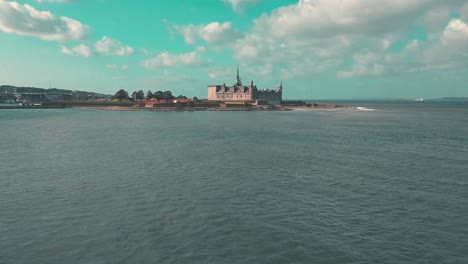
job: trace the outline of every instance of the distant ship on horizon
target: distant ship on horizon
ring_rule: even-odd
[[[424,98],[417,98],[414,100],[420,102],[424,101]]]

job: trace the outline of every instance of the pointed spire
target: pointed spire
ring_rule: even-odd
[[[237,71],[236,82],[236,86],[242,86],[242,84],[239,72],[239,65],[237,65]]]

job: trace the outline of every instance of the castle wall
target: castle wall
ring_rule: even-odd
[[[270,101],[281,101],[282,99],[282,91],[277,91],[279,92],[273,91],[258,91],[257,95],[255,99]]]
[[[212,100],[234,101],[239,101],[252,100],[252,95],[249,93],[244,93],[240,94],[231,92],[227,92],[223,93],[216,93],[214,98],[217,98]]]
[[[208,86],[208,100],[220,100],[217,98],[216,91],[216,86]]]
[[[234,87],[226,87],[208,86],[208,100],[236,101],[254,100],[259,99],[259,100],[274,101],[282,101],[282,91],[270,90],[265,91],[263,90],[259,91],[254,88],[250,88],[250,90],[246,92],[234,92]]]
[[[218,86],[214,85],[212,86],[208,86],[208,100],[212,100],[233,101],[239,101],[252,100],[254,97],[252,92],[253,88],[254,87],[236,87],[232,86],[228,87],[224,86]],[[240,91],[236,89],[238,89],[247,89]]]
[[[243,86],[239,74],[239,70],[238,68],[237,73],[236,83],[232,86],[218,85],[212,85],[208,86],[208,100],[235,101],[257,100],[255,99],[270,101],[282,101],[282,84],[275,90],[258,90],[256,86],[252,80],[250,86]]]

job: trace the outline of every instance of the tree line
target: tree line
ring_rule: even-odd
[[[155,91],[154,93],[150,90],[147,91],[146,94],[141,90],[132,92],[131,96],[130,98],[128,92],[123,89],[119,89],[115,94],[113,98],[113,99],[124,100],[132,100],[136,101],[145,99],[150,100],[156,100],[159,102],[162,100],[167,101],[177,99],[187,99],[187,97],[182,95],[176,96],[178,97],[173,96],[171,91]]]

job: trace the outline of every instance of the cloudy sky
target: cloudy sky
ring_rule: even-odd
[[[0,0],[0,83],[21,86],[48,87],[50,79],[54,87],[112,93],[121,88],[128,90],[173,90],[175,94],[206,97],[207,84],[234,84],[237,63],[245,84],[253,79],[259,88],[273,88],[283,81],[285,98],[332,99],[407,98],[430,98],[454,96],[468,97],[468,0],[173,0],[169,1],[91,0]]]

